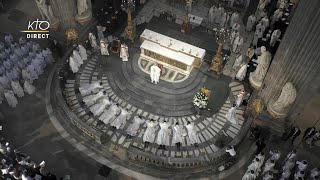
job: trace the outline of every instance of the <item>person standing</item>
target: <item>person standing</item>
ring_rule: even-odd
[[[199,138],[194,128],[194,124],[189,121],[188,120],[186,127],[188,131],[188,136],[191,144],[192,144],[196,147],[197,147],[199,142]]]
[[[96,50],[99,49],[99,46],[98,46],[96,38],[94,34],[93,33],[89,33],[89,41],[92,48]]]
[[[117,129],[121,129],[120,128],[129,118],[132,113],[127,109],[122,108],[121,111],[120,115],[112,122],[111,121],[110,125]]]
[[[232,106],[228,111],[225,116],[226,119],[233,124],[238,124],[238,120],[236,112],[237,108],[236,110],[236,106],[237,105],[233,104],[233,108]]]
[[[173,128],[173,136],[172,141],[175,145],[176,143],[177,150],[179,151],[181,150],[181,146],[184,141],[184,132],[185,134],[184,130],[183,125],[180,125],[178,121]]]
[[[300,135],[301,131],[298,127],[293,127],[288,135],[285,139],[285,141],[289,140],[291,137],[291,142],[293,145],[294,140]]]

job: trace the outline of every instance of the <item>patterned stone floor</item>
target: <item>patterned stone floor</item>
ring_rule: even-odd
[[[196,115],[194,111],[182,109],[192,107],[189,105],[182,105],[178,104],[172,107],[183,107],[181,110],[177,109],[173,111],[164,110],[156,111],[166,104],[160,100],[181,95],[185,95],[191,92],[193,96],[200,88],[207,79],[205,75],[198,71],[193,71],[189,78],[180,84],[176,83],[161,82],[159,86],[155,87],[150,81],[147,75],[138,68],[137,61],[138,57],[132,58],[135,59],[121,65],[121,72],[109,72],[101,71],[101,67],[99,61],[99,56],[94,53],[90,53],[89,60],[82,66],[75,79],[69,79],[64,90],[66,101],[70,108],[81,120],[97,130],[108,135],[113,143],[124,149],[130,148],[134,148],[154,156],[178,158],[193,158],[213,154],[222,148],[219,142],[222,138],[229,142],[237,135],[243,124],[243,111],[240,107],[237,114],[240,121],[239,125],[230,124],[224,117],[226,112],[231,106],[233,100],[233,96],[238,94],[244,86],[237,82],[232,82],[228,85],[231,90],[230,96],[226,99],[224,104],[218,109],[217,113],[213,114],[209,117]],[[181,151],[177,151],[174,144],[173,144],[165,150],[158,150],[156,145],[152,141],[150,147],[144,150],[142,139],[146,127],[145,123],[140,127],[138,137],[127,138],[126,134],[126,130],[132,122],[134,115],[141,115],[146,119],[154,119],[158,121],[165,119],[171,124],[178,122],[185,125],[189,121],[195,122],[195,127],[198,132],[200,140],[199,147],[191,146],[188,138],[186,137]],[[82,103],[83,98],[77,89],[82,84],[91,83],[102,79],[104,89],[111,98],[113,102],[117,102],[123,107],[127,108],[133,113],[127,122],[121,126],[120,130],[114,130],[107,124],[99,124],[99,118],[91,114],[88,106]],[[131,93],[137,91],[143,91],[144,93],[135,95],[141,98],[147,96],[145,92],[153,88],[158,88],[154,95],[158,95],[160,99],[158,103],[152,103],[148,105],[148,98],[142,103],[147,105],[142,107]],[[172,92],[172,86],[178,90],[170,97],[164,97],[169,94],[161,94],[161,92]],[[121,83],[123,78],[133,78]],[[141,86],[135,86],[135,83],[142,83]],[[197,87],[189,88],[196,83]],[[156,131],[156,136],[159,130],[159,125]],[[175,99],[172,103],[179,102]],[[188,104],[192,104],[190,98]],[[122,78],[116,78],[123,76]]]

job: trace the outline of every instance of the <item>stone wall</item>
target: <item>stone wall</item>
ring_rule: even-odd
[[[320,71],[320,30],[319,32],[320,26],[320,0],[301,0],[298,6],[291,22],[276,53],[272,63],[269,68],[268,72],[264,81],[264,85],[258,94],[267,104],[272,100],[276,100],[280,94],[282,88],[286,82],[292,82],[297,90],[297,98],[291,108],[288,119],[292,119],[297,113],[301,112],[306,104],[316,93],[320,87],[320,79],[319,75]]]

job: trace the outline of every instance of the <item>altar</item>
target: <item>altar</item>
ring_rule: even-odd
[[[185,75],[189,75],[193,68],[200,68],[206,51],[205,50],[189,44],[183,42],[175,39],[147,29],[146,28],[140,37],[142,42],[141,47],[140,45],[141,51],[140,58],[142,58],[162,65],[167,68],[175,70]]]

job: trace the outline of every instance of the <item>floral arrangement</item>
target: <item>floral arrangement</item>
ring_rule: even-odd
[[[193,101],[194,105],[201,109],[203,109],[207,107],[208,103],[208,97],[204,92],[200,91],[194,96],[194,97]]]
[[[73,28],[68,28],[70,29],[66,30],[67,40],[69,41],[73,41],[73,42],[77,40],[78,39],[78,35],[75,29]]]

